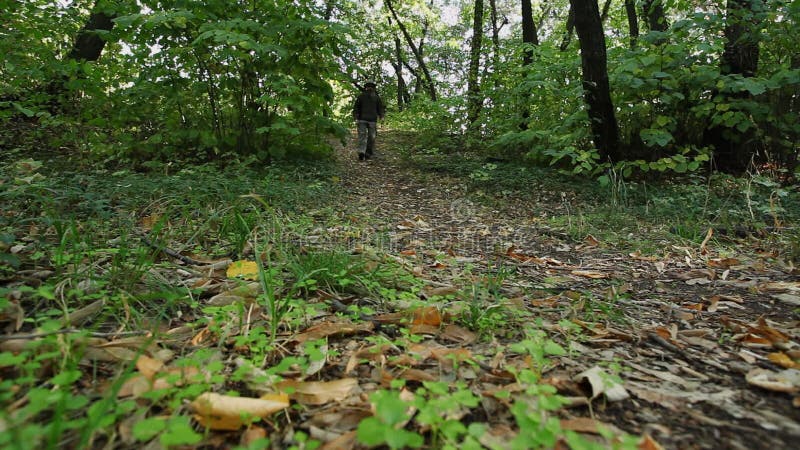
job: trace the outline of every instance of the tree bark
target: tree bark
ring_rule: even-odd
[[[100,31],[109,31],[113,29],[114,24],[113,20],[116,15],[105,10],[101,9],[102,0],[98,0],[95,4],[89,18],[77,35],[72,48],[66,58],[79,61],[97,61],[100,57],[106,42],[97,32]]]
[[[720,62],[720,74],[725,75],[740,75],[745,78],[755,76],[758,68],[760,38],[759,33],[761,17],[763,10],[763,0],[728,0],[726,7],[726,23],[724,31],[725,46]],[[739,131],[733,127],[714,126],[704,132],[704,144],[714,147],[715,152],[714,159],[718,170],[730,173],[742,173],[748,168],[756,153],[757,143],[752,137],[752,133]],[[731,100],[745,100],[751,95],[745,91],[732,95]]]
[[[496,71],[499,66],[500,46],[499,34],[500,30],[500,26],[498,26],[498,18],[497,13],[496,0],[490,0],[490,17],[492,29],[492,38],[493,52],[492,61],[493,70]],[[498,83],[496,79],[494,83]]]
[[[480,62],[483,34],[483,26],[484,4],[483,0],[474,0],[474,4],[473,25],[470,54],[470,61],[467,82],[467,98],[468,102],[467,115],[467,120],[470,125],[474,124],[478,120],[483,102],[481,97],[479,79]]]
[[[669,28],[669,23],[666,17],[663,4],[663,0],[644,0],[642,4],[643,11],[646,17],[649,31],[666,32]]]
[[[424,79],[423,81],[430,98],[435,101],[437,97],[435,86],[427,66],[419,49],[408,32],[406,28],[398,16],[391,0],[386,0],[385,3],[391,14],[394,18],[415,57],[419,66],[423,73]]]
[[[570,0],[571,8],[574,12],[576,30],[580,45],[584,96],[590,121],[595,145],[603,159],[614,161],[619,160],[621,155],[618,146],[618,129],[610,93],[607,65],[607,58],[604,34],[597,2],[596,0]]]
[[[563,52],[567,50],[571,41],[574,28],[575,20],[575,14],[572,6],[570,6],[566,22],[566,31],[561,43],[559,49]]]
[[[637,42],[639,34],[639,29],[638,18],[636,8],[636,4],[635,0],[625,0],[625,6],[629,29],[630,45],[630,49],[635,49],[637,45]]]
[[[522,26],[522,41],[525,46],[523,56],[523,65],[528,66],[533,62],[533,51],[532,46],[538,46],[539,44],[538,35],[533,16],[531,0],[522,0],[521,4]]]

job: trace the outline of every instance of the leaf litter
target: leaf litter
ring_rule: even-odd
[[[716,448],[722,445],[737,448],[786,447],[800,438],[800,328],[795,309],[800,288],[793,268],[753,252],[733,256],[716,251],[710,231],[699,248],[666,248],[659,256],[617,252],[591,234],[576,242],[537,224],[534,207],[519,206],[516,214],[499,215],[464,198],[460,179],[439,177],[434,190],[388,151],[379,160],[360,165],[348,159],[341,162],[342,182],[348,196],[341,213],[364,227],[363,236],[386,236],[384,247],[367,240],[353,246],[353,253],[381,261],[391,261],[420,283],[415,302],[405,298],[375,302],[368,291],[345,298],[328,293],[319,285],[309,291],[306,301],[313,309],[296,325],[281,328],[275,346],[267,351],[257,348],[270,317],[259,301],[264,292],[253,260],[225,261],[206,268],[162,265],[163,278],[198,290],[205,308],[238,308],[238,313],[209,320],[199,327],[187,316],[153,334],[125,338],[114,335],[65,340],[63,349],[83,350],[85,365],[101,365],[110,381],[102,388],[121,399],[133,398],[153,414],[137,414],[119,423],[118,433],[132,446],[137,422],[186,415],[208,442],[249,444],[268,437],[275,449],[298,443],[298,432],[317,440],[327,449],[359,447],[357,431],[364,420],[382,415],[372,394],[401,386],[402,420],[390,426],[430,437],[431,424],[420,422],[425,405],[414,392],[422,386],[435,391],[438,382],[460,388],[481,400],[473,406],[460,405],[450,417],[466,425],[481,424],[486,428],[477,440],[487,448],[506,448],[525,432],[514,420],[516,398],[532,403],[530,388],[519,382],[518,374],[529,370],[563,399],[551,409],[560,430],[574,432],[605,446],[633,434],[637,448]],[[48,332],[20,333],[25,313],[12,297],[0,316],[7,333],[0,338],[0,349],[13,353],[42,340]],[[533,324],[546,335],[527,355],[516,348],[522,328]],[[100,311],[94,305],[73,313],[66,327],[90,323]],[[183,405],[166,406],[158,401],[161,392],[191,391]],[[12,414],[28,401],[23,397],[6,406]],[[353,233],[353,228],[341,227],[329,233]],[[535,352],[556,345],[541,359]],[[313,354],[305,367],[295,361]],[[556,447],[569,447],[562,436]],[[443,397],[462,392],[449,389]]]

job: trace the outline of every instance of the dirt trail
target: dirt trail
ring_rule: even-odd
[[[341,180],[349,199],[341,208],[372,235],[385,252],[408,261],[420,277],[436,286],[449,285],[464,290],[467,279],[503,272],[502,295],[541,321],[549,336],[573,350],[544,376],[566,396],[585,395],[585,388],[572,381],[577,374],[596,366],[621,378],[630,398],[608,403],[601,395],[592,402],[594,418],[633,434],[649,434],[666,448],[789,448],[800,439],[800,373],[790,360],[800,358],[797,272],[767,252],[720,256],[713,249],[666,247],[660,256],[621,253],[588,236],[583,242],[570,241],[564,234],[538,226],[527,205],[514,218],[471,202],[462,179],[435,176],[435,183],[425,183],[420,171],[403,163],[393,145],[391,132],[380,134],[376,159],[358,162],[351,145],[340,151]],[[564,419],[590,417],[588,407],[564,409],[561,414]],[[533,208],[552,210],[559,205],[540,204]],[[489,419],[501,422],[510,418],[502,414]],[[494,344],[507,344],[497,335]],[[472,352],[483,352],[478,343]],[[472,389],[481,389],[476,379]]]

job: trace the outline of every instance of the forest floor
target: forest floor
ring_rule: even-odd
[[[402,257],[425,282],[430,292],[457,292],[445,301],[435,302],[444,313],[469,295],[475,279],[498,284],[497,301],[512,303],[525,312],[521,323],[536,323],[569,352],[554,359],[542,374],[544,382],[554,385],[563,396],[593,398],[591,408],[585,405],[562,409],[562,427],[584,432],[600,424],[637,435],[648,434],[666,448],[789,448],[800,436],[799,366],[789,360],[800,358],[800,338],[798,269],[777,257],[778,251],[759,239],[741,239],[734,251],[728,246],[716,249],[706,240],[696,247],[671,245],[645,256],[635,250],[622,251],[589,234],[579,241],[544,224],[547,216],[569,214],[560,195],[505,195],[500,204],[471,201],[462,176],[442,175],[408,164],[392,149],[391,135],[374,161],[358,162],[349,154],[342,156],[343,182],[349,197],[343,206],[348,213],[389,234],[387,253]],[[506,370],[503,354],[510,342],[501,335],[507,324],[493,324],[501,333],[484,330],[491,345],[478,341],[462,347],[490,362],[492,370],[470,375],[469,384],[486,398],[503,384],[495,372]],[[593,368],[616,376],[626,394],[612,401],[586,384],[585,372]],[[509,423],[508,413],[493,405],[484,409],[499,436]],[[430,336],[439,344],[452,347],[454,343],[444,330]]]
[[[526,177],[512,187],[494,162],[457,163],[458,155],[410,148],[408,135],[382,132],[375,159],[358,162],[351,144],[338,150],[335,164],[321,172],[309,168],[292,175],[213,174],[198,169],[147,179],[124,171],[95,175],[64,174],[58,181],[32,160],[5,161],[0,284],[0,352],[0,446],[8,448],[370,448],[657,448],[716,449],[791,448],[800,437],[800,281],[781,229],[745,230],[740,237],[713,225],[677,238],[622,199],[600,215],[587,202],[609,203],[547,178]],[[692,209],[679,200],[674,215]],[[207,175],[231,185],[205,184]]]

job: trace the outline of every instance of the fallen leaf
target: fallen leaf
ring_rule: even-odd
[[[267,438],[267,432],[264,428],[256,426],[252,426],[245,430],[242,434],[240,441],[240,445],[244,447],[248,447],[255,442],[259,440]]]
[[[258,280],[259,273],[257,264],[255,261],[242,260],[233,262],[229,265],[226,271],[226,276],[229,278],[235,278],[240,277],[246,280]]]
[[[779,372],[774,372],[764,369],[756,368],[746,374],[746,381],[752,385],[764,389],[777,392],[792,393],[800,392],[800,370],[793,369],[789,369]]]
[[[466,345],[469,345],[477,340],[477,335],[473,332],[454,324],[450,324],[445,329],[440,336],[441,338]]]
[[[582,372],[575,377],[575,380],[580,383],[587,382],[591,388],[590,400],[596,398],[602,394],[606,397],[608,401],[613,402],[623,400],[629,398],[630,396],[621,383],[612,379],[611,376],[604,372],[600,366],[595,366]]]
[[[333,401],[341,401],[356,392],[358,388],[358,380],[353,378],[344,378],[338,380],[326,382],[311,382],[290,380],[286,380],[276,383],[276,388],[282,391],[287,392],[290,398],[300,403],[308,405],[321,405]]]
[[[265,418],[289,406],[289,398],[284,394],[274,394],[260,398],[237,397],[222,395],[215,393],[203,393],[189,405],[195,413],[195,419],[203,426],[213,430],[236,430],[250,423],[254,417]]]
[[[564,419],[560,420],[560,425],[563,430],[573,431],[583,433],[600,434],[602,429],[618,433],[621,431],[613,425],[602,422],[591,418],[583,417],[578,418],[570,419]]]
[[[737,266],[741,264],[740,260],[733,258],[718,258],[714,259],[708,259],[707,263],[709,267],[727,269],[733,266]]]
[[[427,297],[441,296],[454,295],[459,292],[459,288],[452,286],[443,286],[429,289],[425,289],[424,292]]]
[[[637,450],[663,450],[664,448],[653,439],[649,434],[644,434],[640,440],[637,444]]]
[[[144,375],[148,380],[152,380],[159,371],[164,367],[164,363],[155,359],[149,357],[145,355],[140,355],[136,362],[136,367],[142,375]]]
[[[411,325],[428,325],[436,327],[440,326],[442,322],[442,317],[437,307],[433,306],[429,306],[414,310]]]
[[[347,321],[339,321],[337,320],[318,324],[308,328],[302,333],[293,338],[294,342],[302,343],[311,340],[315,340],[334,335],[339,336],[350,335],[359,333],[372,331],[375,325],[371,322],[354,323]]]
[[[600,271],[592,270],[574,270],[570,273],[573,275],[584,277],[592,279],[601,279],[608,278],[609,274]]]
[[[778,365],[787,369],[800,368],[800,364],[794,361],[786,354],[782,352],[775,352],[767,355],[767,358],[772,362]]]
[[[583,242],[588,246],[593,246],[591,247],[597,246],[599,245],[599,241],[592,235],[590,234],[585,237]]]
[[[320,447],[319,446],[319,450],[332,450],[351,449],[356,447],[356,431],[354,430],[343,434],[336,439],[328,442]]]

